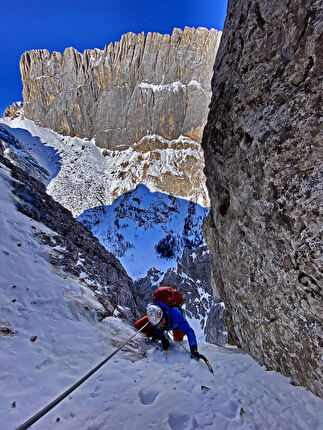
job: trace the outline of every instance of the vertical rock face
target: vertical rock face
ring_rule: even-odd
[[[322,345],[322,251],[319,244],[321,219],[319,214],[322,156],[322,136],[319,126],[322,89],[322,30],[322,2],[293,0],[286,4],[272,0],[264,2],[229,1],[227,19],[215,65],[212,84],[213,94],[207,125],[204,132],[202,145],[205,153],[207,184],[211,200],[212,210],[205,228],[213,258],[213,268],[217,288],[224,299],[229,315],[227,321],[231,339],[238,343],[261,363],[292,377],[294,382],[305,386],[318,395],[323,396],[321,351]]]
[[[200,142],[206,119],[211,93],[210,83],[212,74],[212,69],[221,33],[213,29],[209,30],[202,28],[195,29],[186,27],[184,31],[175,28],[171,36],[157,33],[139,34],[128,33],[122,37],[120,42],[112,43],[103,50],[87,50],[82,54],[71,48],[67,48],[63,55],[57,52],[50,53],[46,50],[33,50],[23,54],[20,65],[23,83],[24,112],[26,116],[41,125],[53,129],[62,134],[95,139],[96,144],[100,147],[111,149],[126,149],[146,136],[157,135],[170,141],[183,135]]]

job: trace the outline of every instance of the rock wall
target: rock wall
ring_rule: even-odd
[[[322,60],[323,38],[322,2],[294,0],[287,3],[271,0],[266,2],[229,0],[227,19],[215,64],[212,85],[213,94],[207,125],[204,131],[202,146],[205,152],[207,184],[211,201],[212,210],[205,228],[213,258],[213,270],[217,288],[225,302],[228,313],[227,323],[230,333],[230,338],[263,364],[292,377],[294,383],[303,385],[318,395],[323,396],[322,360],[322,262],[320,205],[322,194],[322,132],[320,126],[322,99]]]
[[[76,136],[90,139],[94,138],[99,147],[111,149],[125,149],[148,135],[158,135],[168,140],[178,139],[182,134],[200,143],[208,111],[211,94],[210,84],[212,75],[212,68],[222,32],[201,28],[195,29],[186,27],[184,31],[175,28],[172,35],[162,35],[158,33],[138,34],[129,33],[123,36],[120,41],[105,47],[104,50],[87,50],[82,54],[71,48],[67,48],[63,54],[44,50],[35,50],[23,53],[20,64],[23,84],[24,109],[26,117],[45,127],[50,128],[64,135]]]

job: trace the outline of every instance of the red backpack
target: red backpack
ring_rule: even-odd
[[[181,291],[177,291],[171,287],[159,287],[153,294],[153,303],[160,302],[158,301],[162,302],[168,306],[173,307],[180,307],[184,302],[183,295]]]
[[[184,301],[183,295],[181,291],[177,291],[171,287],[158,287],[153,294],[153,303],[159,302],[163,302],[165,304],[170,307],[176,307],[180,308]],[[184,332],[180,328],[172,329],[173,333],[173,341],[175,342],[179,341],[180,343],[184,337]]]

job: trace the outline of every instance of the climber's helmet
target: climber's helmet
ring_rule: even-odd
[[[158,323],[161,321],[163,317],[163,313],[162,309],[158,306],[157,305],[149,304],[147,307],[147,314],[149,322],[154,326],[159,324]]]

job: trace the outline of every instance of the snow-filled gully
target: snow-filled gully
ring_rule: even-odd
[[[304,388],[293,385],[291,380],[274,371],[268,371],[241,350],[230,347],[220,347],[206,343],[199,343],[199,351],[209,359],[214,371],[213,377],[204,362],[191,360],[189,354],[177,344],[171,344],[166,361],[162,351],[140,334],[64,400],[31,427],[35,430],[131,430],[154,429],[158,430],[233,429],[254,430],[258,429],[315,430],[323,429],[323,401]],[[45,226],[16,211],[16,198],[12,193],[10,170],[1,165],[0,172],[0,345],[0,430],[13,430],[71,386],[135,333],[135,329],[117,318],[109,317],[98,323],[90,312],[77,315],[73,310],[73,301],[92,301],[88,308],[93,308],[93,297],[82,288],[79,280],[56,272],[46,259],[47,245],[38,243],[32,231],[48,231]]]

